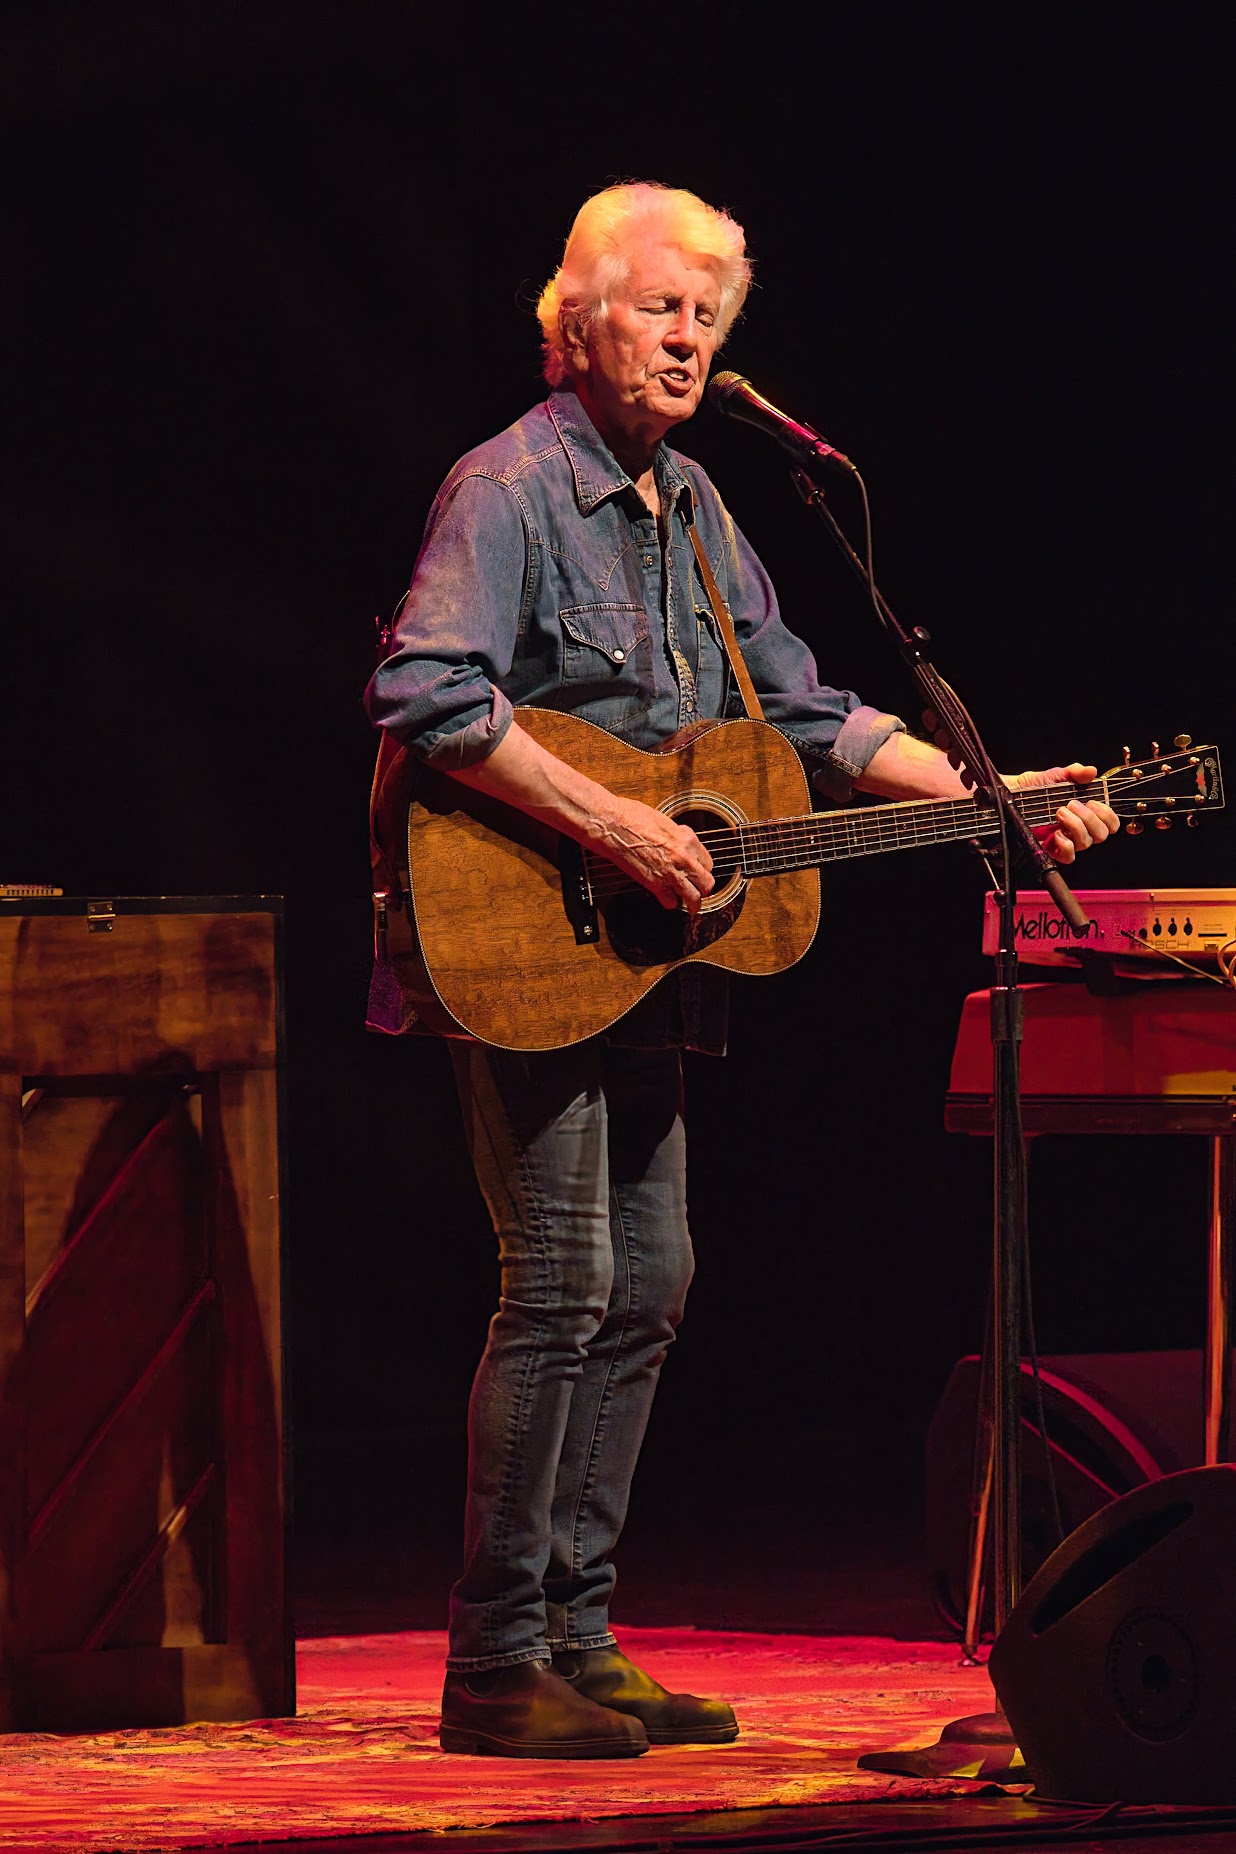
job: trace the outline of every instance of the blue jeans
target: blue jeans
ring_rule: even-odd
[[[565,1050],[531,1055],[460,1043],[451,1046],[473,1163],[501,1245],[501,1295],[471,1394],[464,1570],[452,1593],[448,1667],[491,1669],[547,1657],[551,1649],[610,1646],[608,1605],[616,1577],[610,1559],[625,1519],[631,1483],[662,1362],[679,1324],[693,1265],[686,1220],[681,1065],[679,1051],[621,1049],[596,1040]]]

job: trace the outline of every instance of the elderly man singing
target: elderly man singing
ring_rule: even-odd
[[[895,798],[960,796],[965,789],[947,757],[888,715],[820,682],[810,651],[782,622],[771,581],[700,467],[664,442],[698,407],[713,358],[741,308],[751,277],[740,226],[690,193],[649,184],[610,187],[583,205],[539,306],[549,398],[455,466],[436,498],[392,644],[367,693],[371,719],[419,760],[538,819],[615,864],[669,907],[697,911],[713,886],[709,851],[692,830],[655,808],[611,792],[544,749],[519,725],[519,703],[572,711],[638,747],[652,750],[694,720],[743,712],[690,530],[694,527],[767,720],[788,736],[820,791],[843,802],[854,789]],[[693,1264],[685,1210],[681,1048],[724,1049],[724,976],[693,963],[676,971],[605,1035],[550,1053],[521,1054],[456,1037],[451,1048],[472,1157],[501,1244],[501,1297],[471,1394],[464,1568],[453,1593],[440,1743],[448,1751],[568,1758],[636,1756],[652,1744],[724,1744],[739,1730],[727,1703],[669,1693],[623,1657],[609,1626],[613,1559],[659,1372],[680,1321]],[[378,967],[369,1021],[382,1030],[446,1029],[430,995],[401,987],[391,965]],[[1048,848],[1062,863],[1118,827],[1107,806],[1076,800],[1061,810]],[[1020,785],[1093,778],[1092,766],[1019,775]]]

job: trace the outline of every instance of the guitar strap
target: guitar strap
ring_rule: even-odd
[[[732,622],[716,582],[693,518],[686,524],[696,561],[713,614],[718,626],[727,658],[740,692],[746,714],[750,719],[763,720],[763,711],[740,650]]]

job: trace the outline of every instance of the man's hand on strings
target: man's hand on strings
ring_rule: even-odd
[[[714,886],[711,854],[692,829],[676,823],[663,812],[638,801],[611,797],[611,803],[602,808],[589,844],[655,895],[667,910],[683,905],[689,912],[697,912]]]
[[[1104,841],[1120,829],[1118,816],[1103,801],[1074,798],[1056,811],[1057,826],[1036,829],[1035,834],[1056,862],[1067,865],[1072,863],[1078,853]],[[1077,785],[1087,785],[1097,777],[1097,767],[1074,762],[1069,765],[1011,775],[1001,775],[1005,783],[1013,792],[1071,782]]]
[[[515,722],[488,756],[451,774],[462,783],[509,803],[552,826],[618,866],[624,874],[652,892],[667,910],[681,905],[694,914],[714,887],[711,854],[693,831],[656,808],[616,794],[552,754]]]
[[[1079,853],[1105,840],[1119,829],[1119,818],[1109,806],[1098,800],[1084,801],[1076,797],[1056,811],[1057,825],[1037,828],[1035,834],[1058,864],[1071,864]],[[1013,792],[1070,782],[1085,786],[1097,777],[1097,767],[1074,762],[1068,765],[1000,777]],[[929,710],[923,713],[923,722],[938,747],[947,754],[950,763],[967,789],[974,789],[975,780],[950,745],[946,733],[938,728],[936,715]]]

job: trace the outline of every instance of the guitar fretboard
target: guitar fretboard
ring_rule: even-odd
[[[998,828],[993,808],[976,798],[931,800],[914,800],[742,825],[730,831],[702,833],[715,859],[731,863],[738,859],[744,875],[778,874],[840,860],[996,834]],[[1015,804],[1031,828],[1053,824],[1059,808],[1073,799],[1107,801],[1107,779],[1079,786],[1069,781],[1016,794]]]

